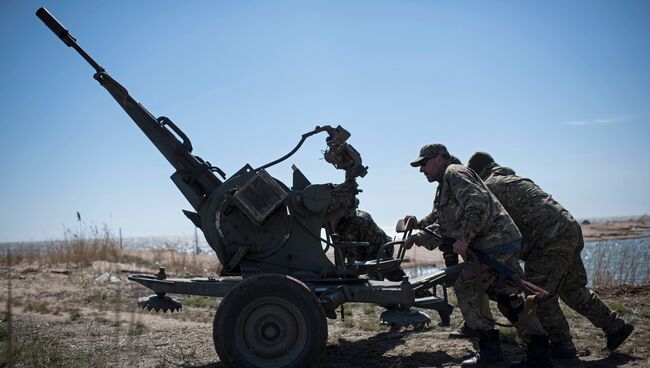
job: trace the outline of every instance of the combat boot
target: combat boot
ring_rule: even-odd
[[[526,357],[523,361],[508,366],[511,368],[550,368],[553,366],[549,356],[549,341],[547,335],[537,335],[531,336],[531,340],[526,350]]]
[[[461,363],[461,368],[496,367],[500,367],[504,359],[501,348],[498,330],[478,331],[475,332],[479,339],[478,343],[479,347],[478,352],[474,354],[474,356],[466,360]]]
[[[452,339],[470,339],[476,337],[476,333],[474,330],[467,326],[467,325],[464,321],[457,329],[449,334],[448,337]]]
[[[606,335],[606,342],[607,340],[606,347],[611,351],[613,351],[619,347],[629,336],[634,330],[634,326],[626,322],[620,329],[613,333]]]
[[[572,342],[568,344],[563,344],[550,342],[550,357],[554,359],[573,359],[577,357],[577,350]]]
[[[438,310],[438,313],[440,317],[440,321],[437,326],[445,327],[449,326],[451,322],[451,315],[453,311],[453,305],[449,304],[448,303],[447,308]]]

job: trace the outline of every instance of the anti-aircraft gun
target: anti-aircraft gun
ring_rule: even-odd
[[[381,318],[386,324],[419,326],[429,322],[429,318],[411,307],[437,309],[443,322],[448,322],[451,310],[444,286],[442,298],[435,295],[436,285],[448,284],[457,278],[461,267],[447,269],[435,274],[394,282],[370,279],[367,274],[379,275],[399,268],[405,252],[402,246],[394,259],[382,256],[386,247],[403,244],[399,241],[386,243],[379,250],[377,259],[364,262],[351,262],[344,257],[345,248],[369,244],[337,242],[331,220],[354,213],[358,203],[356,196],[360,191],[356,180],[368,173],[359,153],[347,142],[351,134],[340,126],[319,126],[303,135],[296,147],[283,157],[257,168],[247,164],[229,177],[220,169],[194,154],[191,140],[167,117],[154,117],[77,44],[76,39],[43,7],[35,13],[66,45],[75,49],[95,70],[94,78],[105,88],[174,168],[171,179],[193,208],[182,212],[200,230],[224,267],[220,276],[205,278],[168,278],[163,267],[156,275],[132,274],[128,278],[154,291],[154,295],[142,298],[137,302],[145,309],[166,312],[179,310],[182,304],[166,294],[223,297],[214,319],[213,336],[216,352],[228,367],[258,366],[265,367],[306,366],[324,352],[327,335],[326,318],[337,318],[336,310],[348,302],[372,303],[387,307]],[[285,160],[296,152],[307,138],[320,133],[327,133],[325,160],[346,173],[342,184],[312,184],[300,170],[293,165],[293,182],[290,188],[268,174],[267,168]],[[407,235],[413,226],[399,222],[397,230]],[[333,247],[334,263],[325,253]],[[326,237],[320,237],[324,228]]]

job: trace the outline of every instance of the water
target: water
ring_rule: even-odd
[[[642,284],[650,282],[650,237],[635,239],[609,240],[592,241],[586,242],[584,249],[581,254],[589,282],[587,286],[593,286],[594,281],[598,284],[606,283],[613,284]],[[439,268],[432,266],[418,266],[404,269],[410,277],[416,277],[425,274],[437,272]],[[595,273],[599,279],[593,280]]]
[[[582,256],[590,285],[595,282],[602,281],[617,284],[625,283],[628,284],[641,284],[650,282],[650,237],[644,238],[616,240],[604,240],[587,242],[583,251]],[[595,275],[604,280],[594,280]]]
[[[421,275],[434,273],[440,270],[441,269],[433,266],[414,266],[416,267],[412,267],[404,268],[404,272],[411,278],[413,278],[421,276]]]
[[[123,245],[125,249],[141,250],[156,249],[174,249],[183,252],[194,252],[196,247],[195,239],[193,235],[182,236],[157,236],[141,237],[125,238],[123,241]],[[199,234],[198,239],[198,247],[202,253],[209,252],[213,252],[203,235]]]

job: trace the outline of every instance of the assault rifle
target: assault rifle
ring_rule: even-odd
[[[507,266],[491,257],[481,250],[472,248],[468,248],[468,254],[472,254],[480,261],[480,272],[487,271],[494,273],[500,278],[500,282],[506,279],[511,281],[521,288],[525,294],[534,296],[535,300],[539,301],[549,296],[550,293],[546,290],[528,281],[521,278],[519,274],[511,269]],[[463,273],[463,280],[467,281],[477,276],[477,273],[473,273],[466,267]]]
[[[525,294],[534,296],[535,300],[539,301],[551,295],[548,291],[528,281],[521,278],[519,274],[514,271],[504,264],[496,260],[481,250],[473,248],[468,248],[468,254],[476,257],[480,264],[479,270],[471,270],[468,266],[463,270],[462,275],[464,281],[468,281],[474,278],[483,272],[490,272],[498,276],[501,282],[509,280],[523,290]],[[428,229],[422,229],[427,233],[437,238],[441,241],[440,247],[446,247],[451,248],[455,241],[455,239],[443,236],[435,232]]]

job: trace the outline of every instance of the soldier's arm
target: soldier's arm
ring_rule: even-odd
[[[443,242],[439,230],[439,226],[436,220],[436,222],[424,228],[420,231],[412,235],[416,244],[420,246],[424,247],[430,250],[433,250],[441,246]]]
[[[438,216],[437,211],[435,207],[431,210],[433,211],[417,222],[416,228],[420,229],[424,229],[429,226],[434,224],[437,223]]]

